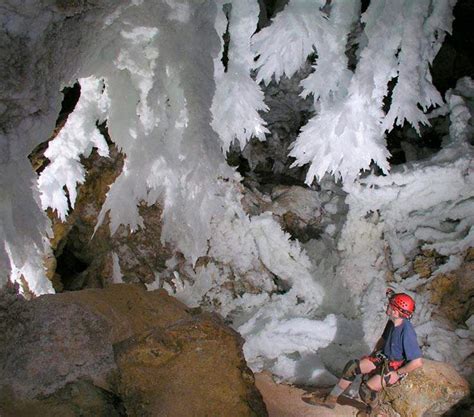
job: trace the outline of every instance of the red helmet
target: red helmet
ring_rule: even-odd
[[[389,305],[393,308],[399,311],[400,315],[405,318],[411,318],[415,310],[415,302],[412,297],[404,293],[398,293],[390,296],[389,301]]]

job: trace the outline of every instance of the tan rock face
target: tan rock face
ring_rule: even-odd
[[[0,415],[17,417],[41,415],[82,416],[193,416],[266,416],[265,406],[254,384],[253,374],[246,366],[241,349],[243,339],[220,320],[207,314],[192,314],[185,306],[162,290],[148,292],[138,285],[119,284],[103,289],[93,289],[39,297],[27,303],[12,292],[0,295],[0,401]],[[157,414],[158,409],[167,410],[167,414]]]
[[[440,416],[456,404],[469,395],[469,386],[466,380],[451,366],[445,363],[425,360],[422,368],[410,373],[406,379],[401,383],[386,389],[381,395],[382,401],[389,404],[401,417]]]
[[[438,314],[442,315],[451,321],[458,324],[464,324],[467,319],[474,313],[474,305],[471,300],[474,295],[474,260],[472,256],[473,248],[470,248],[464,256],[464,261],[458,269],[445,274],[437,274],[434,278],[426,287],[430,294],[430,299],[431,303],[438,306]]]
[[[267,415],[260,394],[254,386],[254,375],[249,371],[241,354],[240,336],[225,326],[215,315],[207,314],[183,320],[165,329],[156,329],[120,343],[114,346],[115,354],[119,369],[119,390],[129,416],[180,417],[197,416],[242,417]]]
[[[162,290],[147,292],[139,285],[115,284],[101,290],[97,289],[92,289],[47,296],[57,303],[78,305],[98,316],[104,318],[112,330],[110,342],[112,344],[156,327],[166,327],[189,316],[186,306]]]

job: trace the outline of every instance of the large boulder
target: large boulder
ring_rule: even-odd
[[[388,404],[402,417],[441,416],[469,395],[469,384],[452,366],[446,363],[438,362],[425,359],[423,367],[411,373],[400,383],[388,388],[382,393],[381,398],[382,403]]]
[[[138,285],[119,284],[103,289],[93,289],[39,297],[28,302],[12,292],[0,296],[0,411],[2,417],[9,416],[22,417],[40,415],[87,416],[157,416],[156,405],[148,398],[160,398],[170,411],[173,403],[182,408],[188,404],[187,414],[172,413],[162,415],[222,415],[221,410],[237,408],[242,416],[266,416],[265,407],[254,385],[253,374],[246,366],[241,349],[242,339],[218,318],[201,313],[195,314],[163,290],[148,292]],[[196,402],[183,401],[183,394],[200,393]],[[207,405],[206,414],[193,414],[193,407],[202,407]],[[146,378],[136,371],[141,365]],[[154,362],[147,359],[159,355]],[[166,353],[164,362],[160,352]],[[150,383],[144,387],[143,380]],[[140,364],[138,358],[146,360]]]
[[[254,376],[248,368],[242,355],[240,338],[215,315],[205,314],[197,318],[193,317],[179,322],[165,329],[158,328],[115,345],[116,357],[120,372],[119,383],[119,391],[129,416],[177,417],[202,416],[236,417],[258,417],[267,415],[261,396],[254,385]]]

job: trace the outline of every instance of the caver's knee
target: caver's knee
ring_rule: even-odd
[[[357,376],[361,374],[360,364],[360,360],[355,359],[348,361],[343,370],[342,377],[345,380],[353,382]]]
[[[369,405],[374,402],[377,398],[378,393],[377,391],[372,389],[367,385],[366,381],[363,381],[360,386],[359,391],[359,395],[362,401],[367,404]]]

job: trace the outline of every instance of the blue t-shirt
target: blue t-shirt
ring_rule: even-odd
[[[418,344],[415,331],[410,321],[404,319],[402,324],[396,328],[391,320],[389,320],[382,335],[384,341],[384,345],[382,351],[390,360],[401,360],[410,361],[421,357],[422,354]]]

